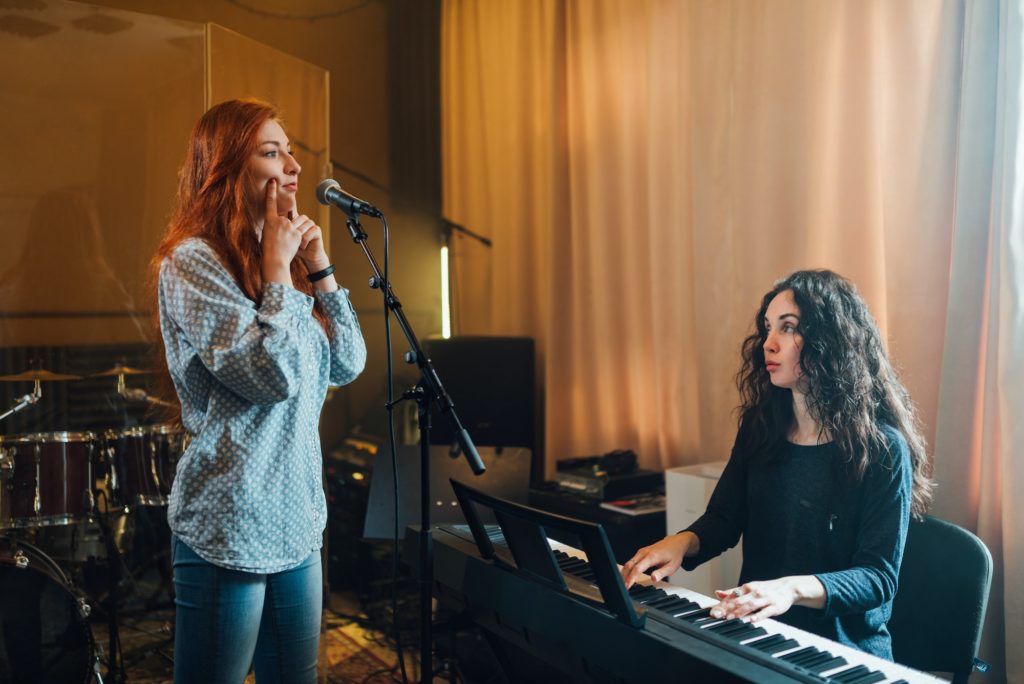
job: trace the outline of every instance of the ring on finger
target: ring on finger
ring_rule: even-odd
[[[741,597],[743,594],[742,590],[738,588],[732,591],[731,594],[732,597],[737,598]]]

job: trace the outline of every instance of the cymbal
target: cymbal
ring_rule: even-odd
[[[136,375],[153,373],[151,370],[135,368],[127,366],[115,366],[115,367],[93,374],[89,377],[109,377],[121,375]]]
[[[0,376],[0,381],[12,382],[15,381],[57,381],[80,380],[82,376],[70,374],[62,374],[54,373],[44,369],[35,369],[17,374],[11,375]]]

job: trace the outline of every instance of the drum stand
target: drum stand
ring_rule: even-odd
[[[107,615],[109,644],[107,677],[110,684],[119,684],[127,681],[122,655],[120,651],[120,639],[118,623],[118,589],[121,578],[121,570],[123,559],[117,546],[113,532],[106,518],[109,512],[97,512],[96,516],[105,545],[109,562],[108,585],[108,592],[104,605]]]
[[[0,414],[0,422],[17,412],[25,408],[38,402],[42,397],[40,380],[36,379],[34,382],[34,388],[33,392],[18,399],[14,406],[2,414]]]
[[[168,607],[160,602],[161,593],[166,592],[172,607],[174,598],[173,571],[170,564],[171,535],[166,522],[166,506],[148,506],[136,505],[135,510],[136,517],[135,532],[136,544],[140,544],[144,538],[146,546],[154,547],[155,551],[135,574],[136,579],[150,567],[154,567],[159,575],[159,583],[145,601],[145,610],[149,611]]]

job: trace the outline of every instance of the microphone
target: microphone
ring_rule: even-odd
[[[335,205],[353,219],[359,214],[380,218],[382,217],[382,213],[372,205],[344,191],[336,180],[328,178],[323,180],[316,189],[316,196],[319,202],[324,205]]]

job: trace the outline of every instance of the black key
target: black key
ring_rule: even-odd
[[[714,626],[707,628],[711,631],[713,631],[723,636],[729,636],[735,632],[746,629],[749,625],[736,617]]]
[[[647,592],[636,596],[631,595],[631,598],[635,601],[645,604],[645,605],[652,601],[657,599],[659,595],[652,593]]]
[[[871,671],[865,665],[858,665],[833,675],[829,679],[839,682],[843,684],[848,684]]]
[[[686,605],[677,610],[675,610],[673,614],[677,617],[679,617],[684,614],[688,614],[694,612],[702,610],[699,604],[692,601],[687,600]]]
[[[784,641],[775,646],[769,648],[763,649],[765,653],[772,655],[780,652],[789,650],[799,646],[798,642],[792,639],[785,639]]]
[[[838,657],[833,657],[828,660],[817,665],[806,668],[817,674],[820,674],[827,671],[836,669],[847,664],[846,658]]]
[[[802,659],[798,662],[793,663],[805,669],[813,671],[813,668],[820,664],[833,659],[833,656],[827,652],[820,652],[809,657]]]
[[[739,622],[737,618],[731,617],[727,619],[723,617],[711,617],[712,621],[719,621],[707,628],[704,628],[710,632],[717,632],[720,630],[727,630],[735,626]]]
[[[819,650],[812,646],[809,646],[789,653],[780,657],[780,659],[792,662],[805,656],[818,654]]]
[[[684,616],[681,616],[681,619],[691,622],[696,622],[700,620],[707,619],[710,614],[711,606],[700,610],[689,613]]]
[[[573,572],[590,567],[588,562],[576,559],[569,559],[558,564],[564,571]]]
[[[767,634],[767,631],[761,627],[755,627],[749,624],[748,623],[746,631],[737,631],[729,634],[728,638],[732,639],[738,642],[756,638]]]
[[[635,600],[642,601],[646,598],[655,594],[661,590],[654,587],[635,584],[629,590],[629,595]]]
[[[872,671],[866,675],[853,680],[847,684],[874,684],[888,678],[884,674],[878,671]]]
[[[775,634],[745,645],[759,650],[763,650],[785,640],[785,637],[779,634]]]
[[[666,611],[670,613],[675,617],[678,617],[700,609],[700,605],[691,601],[686,600],[678,606]]]
[[[723,623],[726,619],[707,616],[692,621],[692,624],[701,628],[702,629],[706,629],[713,625],[717,625]]]
[[[656,608],[666,613],[673,615],[686,611],[690,605],[690,602],[684,599],[675,598],[670,602],[661,604]]]
[[[659,597],[645,602],[648,607],[661,609],[664,606],[668,606],[677,603],[678,599],[676,596],[666,594],[665,596]]]

